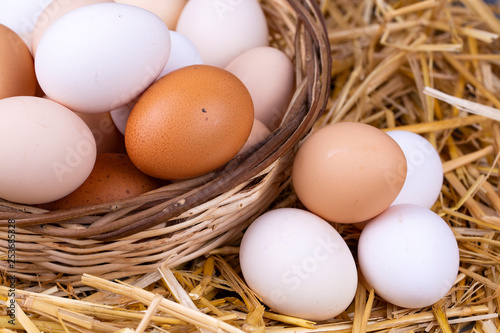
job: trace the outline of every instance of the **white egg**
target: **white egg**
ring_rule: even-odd
[[[402,189],[392,205],[401,204],[417,204],[430,209],[436,201],[441,191],[443,180],[443,169],[441,160],[439,154],[429,141],[417,134],[411,132],[398,130],[385,132],[396,141],[403,151],[407,162],[407,175]]]
[[[170,31],[171,45],[171,51],[166,65],[158,77],[157,80],[162,77],[171,72],[175,70],[186,66],[198,64],[204,64],[200,54],[193,43],[187,38],[179,33],[174,31]]]
[[[158,16],[144,9],[135,6],[115,3],[101,3],[78,8],[61,17],[49,27],[40,40],[35,57],[35,69],[41,88],[49,98],[62,104],[74,111],[93,113],[106,112],[127,104],[141,94],[158,76],[166,65],[170,51],[170,36],[168,28]]]
[[[457,242],[451,229],[445,221],[431,210],[418,205],[402,204],[389,207],[386,211],[369,221],[361,232],[358,245],[358,253],[359,267],[366,280],[374,289],[377,295],[397,306],[408,308],[420,308],[432,305],[444,297],[450,290],[453,285],[458,273],[460,259]]]
[[[111,117],[115,125],[122,134],[124,135],[127,121],[132,109],[135,104],[135,101],[128,103],[125,105],[111,111],[110,112]]]
[[[19,35],[25,42],[31,51],[31,44],[32,36],[35,26],[36,21],[45,8],[52,0],[2,0],[0,3],[0,23],[8,27]]]
[[[341,235],[328,223],[319,217],[309,212],[293,208],[282,208],[267,212],[256,219],[245,232],[240,247],[240,263],[243,275],[250,288],[270,307],[283,314],[317,321],[330,319],[343,312],[353,300],[357,286],[357,269],[351,252]]]
[[[230,1],[210,0],[189,0],[184,7],[177,22],[176,30],[194,43],[201,55],[205,64],[224,68],[228,63],[238,55],[254,47],[269,45],[267,21],[258,0],[234,0]]]
[[[52,0],[45,8],[36,21],[32,36],[31,46],[32,54],[35,55],[37,50],[38,44],[46,30],[51,26],[53,22],[57,21],[59,18],[73,10],[84,6],[98,3],[102,3],[107,2],[112,4],[113,0]]]

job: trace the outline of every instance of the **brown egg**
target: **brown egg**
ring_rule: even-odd
[[[85,182],[73,192],[59,200],[46,204],[40,206],[44,208],[52,210],[70,208],[89,205],[108,203],[118,200],[135,197],[152,190],[161,186],[160,181],[144,174],[135,167],[126,154],[109,153],[97,154],[96,161],[93,170]]]
[[[125,132],[126,149],[132,161],[140,170],[154,177],[164,179],[183,179],[198,176],[212,171],[222,166],[235,156],[245,143],[251,131],[254,117],[252,99],[246,87],[236,76],[221,68],[205,65],[194,65],[181,68],[168,74],[160,79],[145,91],[132,110],[128,120]]]
[[[93,134],[96,141],[97,149],[97,153],[125,153],[124,137],[115,125],[109,112],[99,113],[85,113],[75,112],[89,127]]]
[[[292,172],[292,179],[296,194],[305,207],[312,212],[329,221],[341,223],[353,223],[365,221],[383,212],[395,199],[401,190],[406,177],[407,166],[404,153],[397,143],[388,135],[375,127],[364,124],[347,122],[330,125],[320,129],[307,138],[298,151],[294,161]]]
[[[16,96],[34,96],[37,88],[37,82],[34,67],[34,62],[29,49],[23,40],[13,31],[0,23],[0,99]]]

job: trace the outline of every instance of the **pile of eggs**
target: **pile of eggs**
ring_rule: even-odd
[[[279,126],[294,91],[294,67],[289,56],[269,43],[269,31],[263,9],[257,0],[234,1],[200,0],[77,0],[29,1],[4,0],[0,5],[0,198],[18,203],[36,205],[49,209],[59,209],[110,202],[139,195],[170,182],[200,176],[216,170],[244,150],[266,137]]]
[[[280,208],[266,212],[253,222],[243,236],[240,249],[240,262],[242,273],[247,283],[268,306],[284,314],[317,321],[327,320],[338,316],[352,304],[361,274],[379,297],[392,304],[406,308],[421,308],[433,305],[450,291],[458,273],[460,259],[458,245],[451,228],[441,217],[431,210],[439,196],[443,182],[443,169],[439,154],[425,138],[415,133],[397,130],[386,132],[366,124],[349,122],[341,122],[323,127],[306,138],[298,150],[292,169],[292,180],[296,195],[305,208]],[[350,248],[333,224],[351,224],[361,231],[358,242]]]
[[[286,54],[269,45],[268,29],[264,13],[258,1],[174,0],[53,0],[37,11],[40,1],[3,0],[0,7],[0,198],[23,204],[37,204],[52,210],[108,202],[142,194],[168,182],[199,176],[218,169],[243,150],[267,136],[279,126],[294,90],[294,66]],[[298,198],[307,209],[283,208],[270,211],[256,219],[243,236],[240,251],[241,269],[246,282],[268,306],[284,314],[315,320],[325,320],[337,316],[353,302],[360,272],[381,298],[401,307],[422,307],[431,305],[446,295],[455,280],[459,263],[458,247],[451,229],[431,208],[437,199],[443,182],[442,166],[438,153],[423,137],[404,131],[384,132],[368,125],[345,122],[327,126],[312,133],[299,148],[293,165],[292,180]],[[352,223],[359,227],[361,234],[356,249],[349,248],[332,223]],[[35,9],[29,13],[30,2]]]

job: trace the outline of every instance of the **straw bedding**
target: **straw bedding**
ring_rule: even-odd
[[[317,323],[280,315],[263,306],[241,278],[238,261],[238,245],[242,230],[237,230],[221,245],[181,262],[168,258],[152,272],[133,276],[116,281],[86,272],[79,281],[70,283],[56,279],[47,283],[17,282],[16,296],[18,300],[16,325],[0,331],[57,332],[236,332],[463,332],[495,333],[500,329],[498,314],[500,298],[499,253],[500,207],[499,186],[500,120],[500,59],[499,48],[500,21],[496,18],[499,10],[478,0],[448,1],[371,1],[324,0],[319,3],[327,26],[332,61],[330,98],[324,112],[315,123],[312,131],[331,123],[348,120],[367,123],[383,129],[404,129],[423,135],[438,149],[443,162],[445,181],[439,198],[433,208],[452,228],[460,248],[460,270],[452,290],[437,304],[423,309],[403,309],[384,302],[361,278],[354,301],[346,311],[332,320]],[[268,208],[301,207],[289,182],[284,182]],[[355,247],[360,231],[351,225],[335,225],[348,244]],[[9,281],[5,277],[0,295],[5,301],[9,290]],[[4,305],[1,309],[0,327],[5,326],[8,319]],[[228,194],[223,200],[231,202],[232,194]],[[251,212],[245,219],[256,216]]]

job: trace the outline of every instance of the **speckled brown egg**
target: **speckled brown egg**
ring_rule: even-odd
[[[135,167],[126,154],[114,153],[102,153],[97,155],[96,161],[92,172],[83,184],[73,192],[66,196],[56,201],[40,206],[47,209],[61,209],[106,203],[123,199],[132,198],[157,188],[161,186],[161,181],[153,178],[143,173]]]
[[[30,52],[24,41],[13,31],[0,23],[0,99],[15,96],[34,96],[37,88],[37,82],[34,67],[34,62]]]
[[[250,94],[242,82],[234,75],[224,69],[207,65],[192,65],[173,71],[160,79],[146,90],[132,110],[128,120],[125,132],[125,143],[127,152],[134,164],[143,172],[157,178],[174,180],[195,177],[215,170],[222,166],[235,156],[244,145],[251,132],[254,117],[253,104]]]

